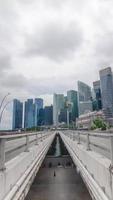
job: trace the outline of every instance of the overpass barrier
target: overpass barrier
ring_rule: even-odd
[[[44,133],[38,134],[39,133],[22,134],[3,136],[0,137],[0,200],[23,200],[27,194],[32,183],[48,151],[50,146],[53,141],[55,134],[56,133],[50,132],[46,132],[48,133]],[[22,148],[20,154],[20,152],[8,161],[6,163],[5,157],[7,153],[10,156],[9,152],[14,150],[19,148],[19,144]],[[15,144],[16,141],[16,145],[13,147],[10,145]],[[6,148],[7,146],[7,150],[6,152]]]
[[[79,132],[73,133],[74,132],[63,131],[65,132],[60,132],[60,135],[65,145],[77,168],[77,171],[79,171],[92,197],[92,199],[99,200],[113,200],[113,156],[113,137],[111,134],[105,135],[107,134],[99,134],[101,135],[95,134],[83,133]],[[109,140],[111,145],[110,147],[110,151],[111,155],[110,159],[97,152],[92,151],[90,146],[90,137],[98,138],[98,142],[100,137],[104,138]],[[80,134],[83,134],[86,139],[84,140],[86,141],[85,146],[82,142],[81,144],[81,139]]]

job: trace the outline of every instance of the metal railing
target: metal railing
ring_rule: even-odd
[[[11,149],[12,152],[13,151],[17,151],[15,150],[19,148],[20,147],[24,147],[24,150],[21,151],[24,152],[22,151],[26,152],[29,152],[30,145],[33,143],[33,144],[38,145],[40,140],[40,142],[41,142],[47,138],[51,134],[53,133],[51,132],[36,132],[32,133],[18,134],[8,135],[0,136],[0,170],[4,170],[6,169],[5,165],[6,159],[6,152],[7,152],[11,150],[5,151],[7,150],[6,149],[6,144],[7,146],[9,141],[9,144],[12,140],[12,144],[15,143],[13,144],[17,143],[17,146]],[[24,138],[25,142],[24,140],[22,144],[20,144],[18,146],[18,141],[20,138]],[[30,137],[32,137],[31,141],[30,138]],[[34,139],[33,137],[34,135]],[[19,142],[21,143],[21,141]]]
[[[86,147],[87,152],[88,151],[92,150],[93,145],[94,146],[101,149],[101,150],[105,150],[109,152],[110,156],[109,156],[111,160],[111,166],[113,166],[113,133],[96,133],[92,132],[78,131],[74,131],[68,132],[70,131],[64,131],[63,133],[67,136],[74,141],[76,140],[78,145],[82,143],[84,143]],[[102,142],[104,142],[104,145],[102,144],[101,143]],[[97,145],[96,143],[97,141]],[[99,142],[100,140],[100,143]]]

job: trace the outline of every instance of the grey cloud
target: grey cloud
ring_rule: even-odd
[[[1,73],[10,68],[11,68],[11,59],[10,55],[5,54],[7,55],[3,54],[5,55],[0,55],[0,71]]]
[[[24,90],[27,84],[27,78],[20,74],[11,74],[9,75],[5,75],[3,79],[2,78],[1,82],[4,88],[5,87],[6,87],[10,89],[23,89],[24,87]]]
[[[63,60],[65,57],[65,59],[70,56],[74,54],[74,52],[76,52],[82,43],[83,41],[83,34],[80,28],[77,23],[73,22],[69,24],[65,25],[64,24],[59,22],[60,23],[51,23],[47,25],[42,29],[44,30],[38,30],[33,34],[28,36],[26,42],[26,55],[37,56],[39,55],[47,57],[54,60]]]

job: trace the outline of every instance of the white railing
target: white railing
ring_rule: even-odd
[[[38,132],[19,134],[6,135],[0,136],[0,170],[5,170],[6,166],[5,168],[6,157],[9,152],[13,152],[20,148],[21,148],[21,152],[28,152],[30,147],[30,146],[34,145],[38,145],[39,141],[41,142],[42,141],[47,138],[51,133],[52,135],[52,132],[45,132],[41,131],[43,132]]]
[[[92,150],[93,146],[96,148],[96,147],[101,149],[102,150],[109,152],[109,157],[111,160],[111,165],[113,168],[113,133],[98,133],[82,131],[64,131],[63,133],[67,136],[74,141],[75,140],[79,141],[78,142],[78,144],[84,143],[86,145],[86,149],[87,151]],[[107,155],[106,157],[108,157]]]

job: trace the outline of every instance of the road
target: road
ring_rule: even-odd
[[[77,174],[75,168],[59,168],[55,167],[57,168],[41,168],[35,179],[33,184],[25,200],[84,200],[91,200],[91,198],[80,176],[80,175]],[[54,176],[54,170],[56,174],[55,178]]]

